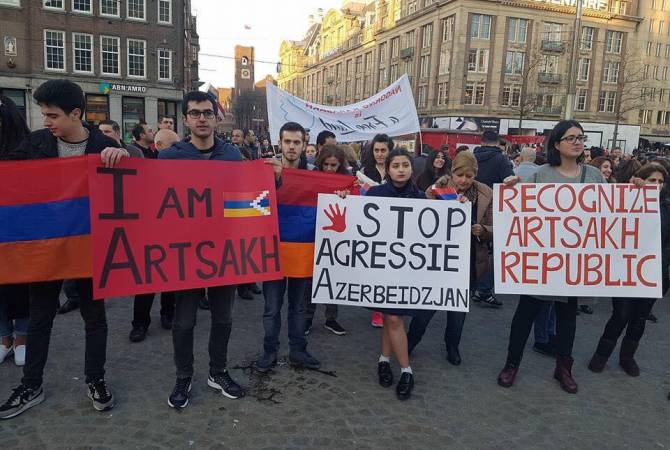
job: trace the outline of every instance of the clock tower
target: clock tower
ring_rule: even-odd
[[[254,47],[235,46],[235,95],[238,96],[244,91],[253,90],[255,85],[254,78]]]

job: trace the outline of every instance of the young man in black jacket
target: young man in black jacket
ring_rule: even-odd
[[[10,155],[10,159],[36,159],[80,156],[86,154],[100,154],[104,165],[112,167],[129,154],[126,150],[119,148],[116,142],[82,121],[85,109],[85,97],[80,87],[70,81],[58,79],[45,82],[35,92],[33,96],[41,108],[45,128],[30,134]],[[30,314],[27,339],[27,353],[21,383],[0,407],[0,419],[9,419],[44,401],[43,382],[43,372],[47,360],[53,321],[59,307],[59,295],[62,284],[62,280],[29,284],[29,306]],[[80,311],[85,323],[85,371],[88,394],[96,410],[102,411],[114,407],[114,399],[105,381],[105,369],[107,338],[107,326],[104,301],[94,301],[92,297],[92,279],[76,279],[76,285],[80,298]]]

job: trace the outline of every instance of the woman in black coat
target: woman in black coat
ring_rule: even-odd
[[[423,171],[416,181],[418,188],[424,192],[431,186],[441,177],[450,174],[451,162],[446,151],[441,149],[439,150],[435,150],[430,153],[427,160]]]

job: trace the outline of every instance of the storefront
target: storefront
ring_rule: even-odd
[[[135,125],[142,121],[145,121],[145,102],[144,98],[123,96],[122,99],[122,120],[121,124],[122,134],[122,138],[127,144],[133,140],[132,131]]]
[[[86,104],[85,119],[90,125],[98,126],[103,121],[110,119],[109,104],[109,99],[108,95],[92,94],[86,94]]]
[[[173,119],[174,127],[174,131],[179,133],[180,125],[177,119],[177,102],[167,100],[159,99],[157,103],[158,111],[158,118],[164,117],[168,117]]]

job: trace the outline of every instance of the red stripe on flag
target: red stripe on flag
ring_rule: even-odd
[[[31,161],[16,161],[0,162],[0,206],[18,205],[38,203],[44,203],[84,197],[88,197],[87,156],[68,158],[53,158]],[[99,159],[99,155],[94,156]]]
[[[304,170],[290,169],[284,169],[282,172],[282,185],[277,191],[277,200],[279,204],[317,207],[318,197],[318,193],[325,193],[332,194],[339,190],[352,190],[356,178],[351,176],[332,174],[326,174],[321,172]]]

